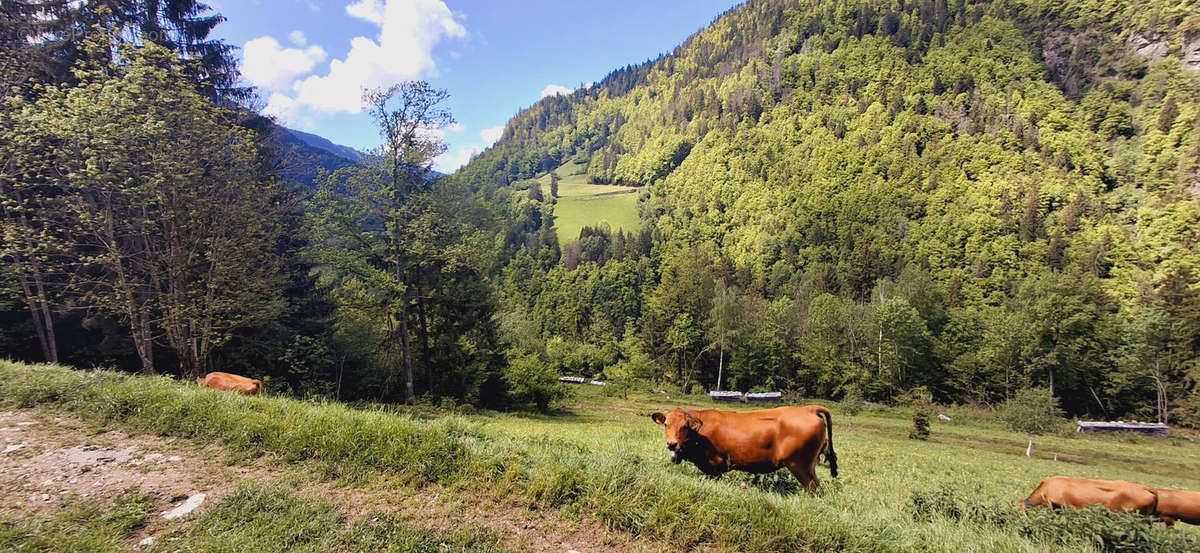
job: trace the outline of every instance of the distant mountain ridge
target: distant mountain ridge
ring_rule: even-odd
[[[274,124],[268,127],[272,144],[278,149],[278,170],[282,178],[310,187],[314,186],[315,181],[321,170],[332,172],[367,159],[367,155],[351,147],[336,144],[324,137]]]
[[[336,144],[326,138],[310,133],[286,127],[282,127],[302,142],[315,148],[321,149],[346,159],[356,162],[361,160],[367,155],[352,147]]]

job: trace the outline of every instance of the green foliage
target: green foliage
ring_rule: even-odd
[[[850,416],[858,415],[862,411],[865,398],[859,386],[855,385],[849,385],[844,391],[843,396],[839,403],[842,412]]]
[[[1044,388],[1024,388],[1017,391],[1013,397],[1003,403],[999,408],[999,414],[1002,421],[1012,430],[1032,434],[1042,434],[1054,432],[1061,426],[1062,420],[1057,398]]]
[[[1136,513],[1116,513],[1099,506],[1092,506],[1082,510],[1032,509],[1023,516],[1017,514],[1011,505],[981,503],[971,494],[959,489],[944,486],[928,491],[917,491],[912,494],[907,508],[915,520],[930,522],[939,519],[947,519],[962,524],[977,524],[994,527],[1022,535],[1059,548],[1074,546],[1089,547],[1093,550],[1108,553],[1147,553],[1165,551],[1190,551],[1199,545],[1194,536],[1186,536],[1149,522],[1145,517]]]
[[[35,98],[9,97],[3,109],[11,119],[4,127],[8,168],[1,177],[6,199],[30,194],[19,218],[32,228],[44,229],[62,249],[55,251],[55,265],[72,274],[72,308],[99,311],[127,325],[143,371],[155,372],[154,337],[172,349],[183,374],[194,378],[210,367],[215,354],[238,330],[266,323],[280,310],[280,261],[275,253],[281,215],[278,197],[283,191],[262,168],[256,135],[238,124],[241,113],[216,107],[196,89],[189,73],[194,66],[179,60],[177,53],[152,43],[141,47],[117,46],[108,36],[96,35],[85,46],[94,55],[116,56],[96,63],[80,62],[72,83],[40,88]],[[45,255],[49,252],[25,251],[24,255]],[[20,139],[10,134],[20,128]]]
[[[1198,383],[1186,370],[1197,358],[1191,334],[1177,333],[1167,342],[1146,350],[1146,334],[1132,329],[1142,306],[1155,305],[1180,327],[1198,320],[1187,288],[1200,272],[1193,230],[1200,222],[1192,188],[1200,161],[1200,87],[1174,54],[1163,60],[1142,60],[1131,45],[1144,36],[1173,48],[1197,29],[1196,2],[1047,2],[976,0],[962,2],[761,2],[738,5],[664,57],[617,70],[593,87],[543,100],[512,118],[499,142],[454,177],[496,193],[558,165],[575,177],[584,163],[590,181],[648,185],[638,209],[654,243],[640,253],[648,269],[640,282],[643,346],[659,366],[659,375],[687,387],[694,379],[712,387],[728,368],[730,384],[746,389],[773,379],[806,395],[828,397],[854,383],[872,400],[890,400],[910,388],[925,386],[939,402],[998,403],[1023,386],[1048,386],[1073,413],[1173,412],[1182,417]],[[705,349],[716,280],[743,291],[736,300],[744,316],[731,345]],[[599,338],[555,324],[544,332],[589,342]],[[604,255],[570,254],[566,266],[572,270]]]
[[[929,414],[923,409],[915,410],[912,420],[913,426],[908,435],[908,439],[926,440],[930,437],[929,418]]]
[[[558,380],[560,373],[552,365],[536,355],[522,355],[509,360],[508,366],[504,369],[503,376],[508,386],[508,392],[510,399],[520,405],[532,405],[540,412],[548,412],[554,404],[569,397],[570,393],[566,386]]]

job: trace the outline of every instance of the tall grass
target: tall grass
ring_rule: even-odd
[[[232,451],[249,456],[268,452],[288,462],[312,461],[332,477],[351,479],[377,472],[393,474],[415,486],[431,483],[485,491],[499,498],[593,515],[614,529],[664,540],[683,548],[704,544],[749,552],[800,551],[1040,551],[1051,545],[1058,551],[1098,551],[1089,537],[1050,538],[972,519],[949,521],[940,513],[932,524],[910,518],[910,527],[899,526],[880,509],[914,509],[910,506],[879,506],[864,496],[861,502],[844,500],[842,487],[830,481],[826,497],[777,493],[705,479],[617,447],[596,451],[565,440],[482,431],[479,425],[456,415],[426,421],[401,414],[356,410],[337,404],[313,404],[278,398],[245,397],[158,378],[136,377],[102,371],[83,373],[60,368],[0,362],[0,404],[10,407],[45,407],[71,412],[82,417],[145,432],[221,441]],[[766,488],[787,488],[769,479]]]

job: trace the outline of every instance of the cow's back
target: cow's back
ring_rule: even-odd
[[[262,392],[262,382],[258,380],[252,379],[229,373],[221,372],[211,372],[206,374],[202,381],[205,386],[221,390],[232,391],[236,391],[245,395],[254,395]]]
[[[1114,511],[1135,511],[1150,515],[1157,498],[1151,489],[1143,485],[1122,481],[1093,480],[1062,477],[1053,477],[1042,481],[1030,497],[1033,505],[1075,508],[1079,509],[1092,505],[1100,505]]]
[[[774,470],[791,458],[801,455],[815,455],[825,444],[825,423],[810,406],[786,406],[769,409],[737,412],[712,410],[703,413],[706,427],[712,421],[710,439],[715,447],[729,457],[731,465],[753,469]]]

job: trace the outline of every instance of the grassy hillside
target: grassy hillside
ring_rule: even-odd
[[[275,398],[248,398],[157,378],[149,378],[0,362],[0,407],[52,409],[129,431],[212,441],[252,457],[269,454],[283,463],[313,463],[329,478],[349,481],[384,473],[413,488],[431,484],[491,492],[495,498],[535,507],[596,517],[612,528],[683,549],[755,551],[1080,551],[1183,551],[1197,547],[1198,528],[1186,527],[1170,532],[1124,517],[1095,512],[1015,516],[1015,502],[1044,477],[1055,474],[1128,479],[1161,486],[1200,488],[1200,454],[1190,441],[1064,437],[1036,438],[1037,458],[1024,458],[1025,437],[955,413],[955,423],[935,424],[931,442],[908,441],[904,412],[885,411],[856,416],[835,415],[835,438],[843,476],[835,481],[820,469],[826,487],[817,497],[798,492],[785,472],[756,483],[740,474],[714,481],[701,477],[693,467],[668,463],[661,430],[645,415],[674,405],[703,406],[706,399],[633,395],[629,401],[602,397],[598,389],[580,389],[568,412],[552,416],[497,414],[454,415],[427,411],[396,413]],[[193,551],[221,550],[221,543],[236,543],[238,528],[229,521],[246,519],[266,537],[289,527],[269,514],[285,503],[311,524],[318,543],[336,543],[360,532],[332,524],[327,504],[291,503],[276,490],[246,489],[239,500],[208,512],[191,533],[205,538]],[[371,527],[360,531],[381,544],[407,534],[420,543],[422,531]],[[0,524],[0,541],[20,539],[35,523],[18,520]],[[1044,458],[1068,450],[1082,462],[1070,463]],[[484,547],[490,542],[467,536],[458,542]]]
[[[631,233],[640,228],[637,208],[638,188],[625,186],[594,184],[590,183],[586,174],[586,163],[571,161],[553,170],[560,178],[558,186],[558,197],[554,207],[555,227],[560,244],[567,244],[579,238],[580,230],[585,226],[599,226],[604,223],[614,232],[621,230]],[[550,172],[536,179],[542,186],[544,197],[551,198]]]

